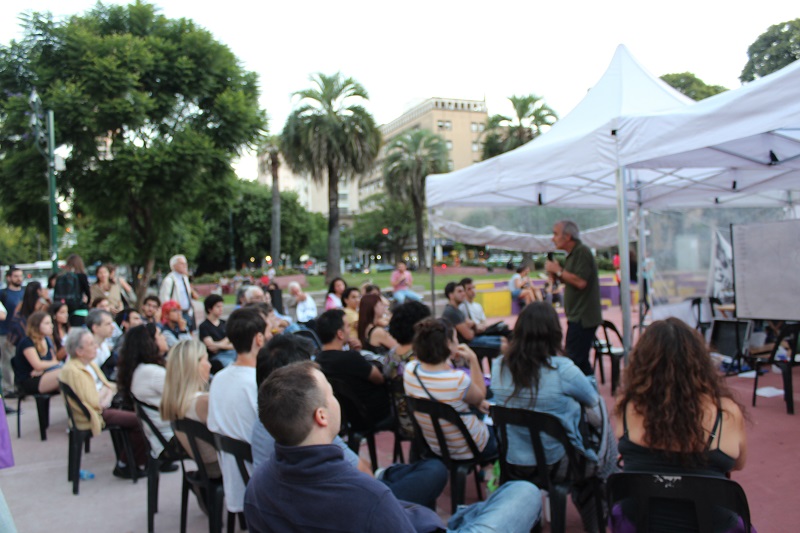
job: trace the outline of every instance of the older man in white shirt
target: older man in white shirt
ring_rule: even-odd
[[[159,293],[159,297],[162,303],[171,300],[177,301],[180,305],[183,316],[186,321],[189,331],[194,331],[196,327],[194,316],[193,300],[199,300],[199,296],[194,290],[191,285],[188,276],[188,262],[184,254],[173,255],[169,262],[171,271],[164,279],[161,285]]]
[[[315,319],[318,313],[316,304],[313,297],[304,292],[298,282],[294,281],[289,283],[288,288],[290,295],[290,299],[289,307],[296,307],[295,315],[297,323],[304,323],[309,321]]]

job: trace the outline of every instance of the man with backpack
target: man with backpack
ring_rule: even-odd
[[[91,296],[89,284],[84,264],[80,256],[72,253],[67,259],[64,271],[58,275],[54,288],[53,301],[66,303],[68,307],[70,316],[69,322],[72,327],[84,325],[89,302]]]

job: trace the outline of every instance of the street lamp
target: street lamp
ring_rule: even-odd
[[[53,273],[58,272],[58,223],[56,201],[55,166],[55,155],[54,114],[53,110],[47,110],[46,122],[43,129],[42,118],[42,102],[35,89],[31,92],[29,103],[33,112],[31,123],[35,136],[36,146],[47,162],[48,168],[49,198],[49,211],[50,253]]]

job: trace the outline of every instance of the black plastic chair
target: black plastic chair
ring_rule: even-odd
[[[550,500],[551,532],[558,533],[565,531],[566,517],[567,495],[572,484],[577,481],[586,481],[593,484],[592,488],[594,493],[599,532],[605,530],[602,505],[603,499],[600,480],[596,478],[584,479],[582,473],[585,469],[585,458],[576,451],[559,419],[552,415],[529,410],[496,406],[491,406],[491,414],[498,438],[501,475],[501,483],[516,479],[523,479],[533,483],[543,490],[548,492]],[[506,460],[508,449],[508,425],[528,429],[537,465],[531,469],[532,477],[518,478]],[[568,465],[568,473],[564,480],[556,481],[553,469],[554,465],[548,465],[541,439],[542,432],[555,439],[564,447]]]
[[[657,500],[662,503],[667,500],[684,502],[694,509],[694,516],[687,517],[688,521],[696,523],[696,529],[687,529],[687,531],[708,532],[714,531],[714,508],[722,507],[741,517],[747,533],[751,531],[750,513],[746,496],[741,486],[732,480],[707,476],[646,473],[619,473],[611,475],[607,483],[608,505],[609,509],[623,500],[632,499],[636,512],[634,516],[630,518],[639,533],[651,531],[648,521],[652,514],[651,503],[658,506]],[[671,520],[676,518],[672,512]]]
[[[321,341],[318,336],[313,330],[309,329],[300,329],[296,331],[295,330],[294,335],[305,338],[312,344],[313,348],[313,354],[316,355],[320,353],[322,349],[322,345]]]
[[[406,399],[411,410],[414,414],[413,419],[416,432],[421,441],[425,441],[422,430],[417,419],[417,414],[425,414],[429,416],[434,429],[441,454],[437,455],[447,467],[450,474],[451,500],[451,513],[455,513],[459,505],[465,502],[466,478],[469,474],[474,472],[477,491],[479,499],[483,500],[483,493],[480,480],[477,474],[477,466],[491,463],[495,461],[498,457],[479,459],[481,453],[457,411],[447,404],[433,400],[412,397],[407,395]],[[442,425],[442,421],[448,422],[460,431],[468,446],[473,457],[465,460],[453,459],[450,454]],[[428,445],[431,455],[433,453]]]
[[[212,433],[214,437],[215,445],[219,452],[227,453],[234,457],[240,474],[245,487],[249,483],[250,475],[247,468],[247,463],[253,464],[251,446],[249,443],[230,437],[216,433]],[[247,530],[246,520],[243,512],[237,513],[233,513],[229,511],[227,519],[227,532],[231,533],[235,532],[236,516],[238,514],[240,526],[241,530]]]
[[[415,462],[421,453],[415,434],[409,436],[406,431],[402,426],[400,413],[407,413],[409,417],[413,417],[405,400],[404,385],[401,377],[387,382],[387,388],[389,392],[392,417],[392,430],[394,434],[393,463],[405,463],[404,453],[402,447],[402,442],[406,441],[411,443],[411,447],[409,455],[409,462]]]
[[[92,434],[91,429],[82,430],[77,428],[73,409],[80,409],[85,419],[90,420],[90,413],[88,409],[69,385],[59,381],[59,388],[63,396],[69,422],[68,429],[69,438],[68,459],[68,481],[73,482],[73,494],[79,495],[80,469],[82,452],[89,453]],[[115,425],[107,425],[105,429],[109,430],[117,457],[123,449],[128,459],[127,466],[130,476],[135,484],[138,479],[132,444],[125,429]]]
[[[163,435],[147,413],[147,409],[159,412],[158,408],[132,397],[136,413],[142,427],[142,431],[146,435],[145,426],[156,437],[166,452],[162,452],[161,457],[154,457],[148,438],[144,439],[147,444],[147,459],[146,472],[148,483],[147,505],[148,519],[148,532],[153,533],[154,527],[154,516],[158,511],[158,501],[160,470],[163,464],[183,459],[185,454],[174,455],[169,453],[172,446]]]
[[[377,449],[374,435],[382,431],[392,431],[394,427],[394,421],[391,415],[387,418],[373,425],[369,424],[369,417],[365,406],[344,380],[326,375],[335,396],[340,404],[342,421],[341,420],[342,431],[346,434],[348,447],[358,455],[361,441],[366,439],[373,473],[378,468]],[[395,450],[399,444],[395,441]],[[389,400],[387,390],[387,402]]]
[[[180,533],[186,533],[188,498],[190,487],[195,487],[198,493],[204,496],[204,504],[209,520],[209,533],[220,533],[222,529],[222,522],[224,499],[224,493],[222,478],[210,478],[202,460],[195,460],[197,470],[187,470],[184,459],[181,459],[182,470],[183,474],[181,500],[181,520]],[[214,436],[203,423],[189,419],[180,419],[172,422],[173,429],[186,435],[193,456],[197,458],[202,457],[198,442],[201,441],[206,443],[210,446],[215,447]]]
[[[604,368],[602,359],[604,355],[609,357],[611,364],[611,393],[614,394],[619,384],[620,378],[620,363],[624,356],[624,351],[622,337],[615,324],[605,319],[598,329],[597,335],[594,342],[595,356],[593,366],[595,371],[599,368],[601,384],[605,384]],[[616,339],[617,346],[613,345]],[[602,333],[602,339],[599,337]]]
[[[30,395],[34,398],[36,404],[39,424],[40,436],[42,441],[47,441],[47,430],[49,427],[49,419],[50,401],[52,397],[58,394],[56,391],[52,393],[38,393]],[[21,426],[22,404],[23,400],[28,396],[22,388],[17,386],[15,391],[17,395],[17,429],[18,439],[21,438]]]
[[[781,370],[784,392],[784,398],[788,415],[794,413],[792,369],[800,364],[794,361],[795,356],[798,352],[798,343],[800,335],[800,323],[794,323],[783,325],[768,357],[761,357],[749,355],[744,358],[755,371],[752,405],[756,407],[756,402],[759,376],[762,366],[769,368],[774,365]],[[790,349],[785,360],[776,360],[776,355],[784,340],[788,343]]]

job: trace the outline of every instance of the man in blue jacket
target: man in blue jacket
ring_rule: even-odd
[[[288,365],[273,372],[259,390],[259,417],[276,442],[274,455],[256,470],[247,487],[244,509],[250,531],[256,533],[276,531],[318,532],[426,532],[443,531],[445,527],[436,513],[425,507],[397,500],[387,486],[351,467],[344,459],[342,450],[331,443],[342,425],[340,407],[326,378],[313,362],[304,362]],[[450,530],[464,533],[481,531],[528,532],[539,518],[541,510],[541,494],[535,486],[526,482],[508,482],[488,500],[460,510],[449,522]]]

